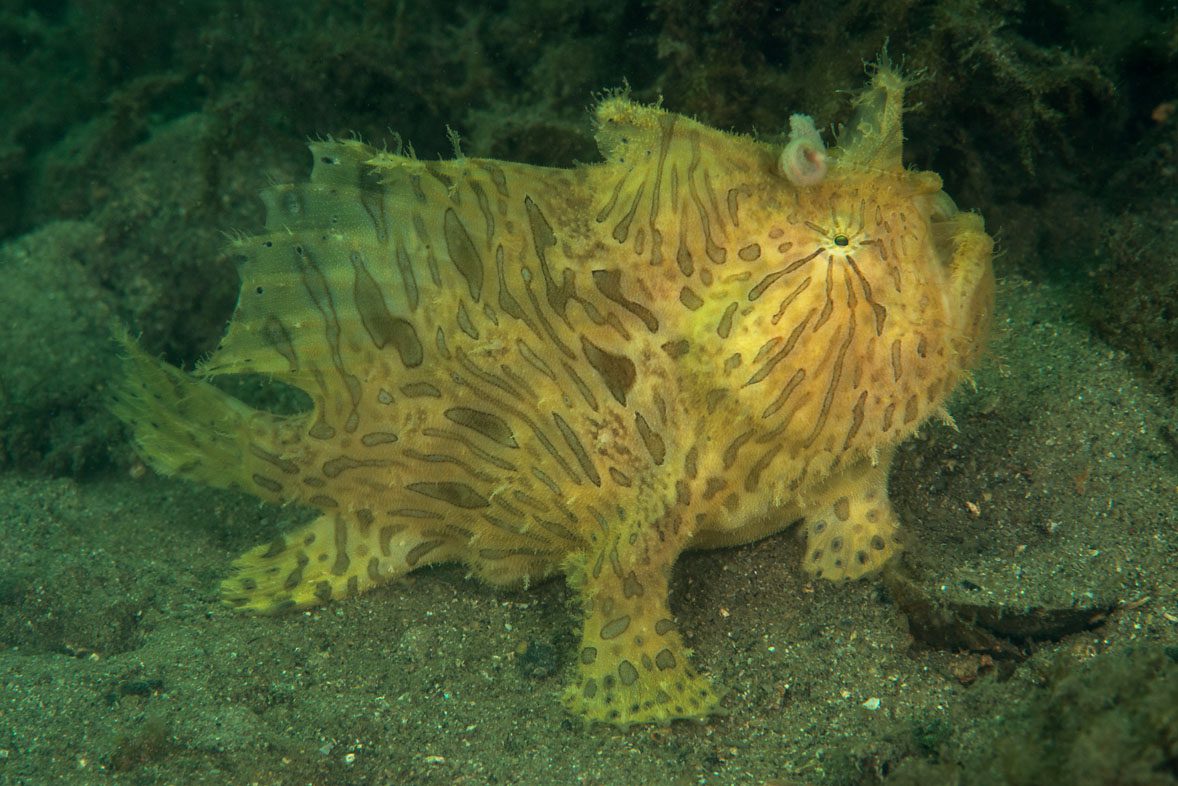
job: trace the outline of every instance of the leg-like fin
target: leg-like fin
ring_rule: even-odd
[[[805,570],[817,577],[834,581],[856,579],[878,570],[900,550],[899,525],[888,498],[886,484],[891,452],[874,467],[865,461],[833,477],[825,483],[819,500],[806,511],[806,552],[803,562]]]
[[[392,525],[381,526],[350,514],[335,513],[323,515],[301,529],[277,537],[271,542],[249,550],[234,562],[235,573],[221,583],[222,600],[228,605],[241,610],[270,613],[320,604],[333,599],[351,597],[427,564],[443,561],[452,555],[447,539]]]
[[[700,675],[688,661],[688,654],[667,605],[669,569],[678,553],[677,525],[662,521],[632,527],[611,537],[598,538],[597,548],[583,565],[570,565],[570,583],[582,593],[585,614],[581,645],[577,655],[577,677],[566,689],[562,701],[571,712],[589,719],[624,726],[639,723],[665,723],[677,718],[703,718],[712,713],[720,696],[707,677]]]

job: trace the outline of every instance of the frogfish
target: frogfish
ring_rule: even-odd
[[[610,93],[595,108],[595,137],[604,160],[563,170],[480,158],[428,161],[351,141],[316,140],[309,181],[265,189],[265,228],[230,241],[242,284],[236,309],[219,347],[190,374],[154,358],[123,335],[124,376],[113,385],[111,409],[128,425],[142,459],[160,473],[313,509],[319,517],[241,555],[219,589],[226,605],[249,612],[274,613],[356,596],[428,565],[455,561],[489,584],[524,587],[563,574],[581,607],[580,634],[561,701],[577,717],[621,726],[705,718],[716,711],[723,691],[694,664],[667,600],[673,567],[682,552],[748,543],[797,525],[804,536],[803,571],[834,582],[869,576],[899,553],[904,539],[886,487],[895,448],[932,415],[947,417],[946,399],[982,355],[993,306],[992,242],[979,215],[958,209],[935,173],[906,168],[902,161],[904,75],[882,57],[829,150],[810,117],[794,115],[787,143],[767,144]],[[311,403],[295,415],[254,408],[207,381],[223,375],[257,375],[302,390]]]

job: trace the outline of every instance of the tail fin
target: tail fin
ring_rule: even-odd
[[[161,474],[181,477],[221,488],[239,488],[271,501],[280,502],[289,497],[282,494],[282,484],[270,476],[297,472],[293,465],[261,447],[275,444],[284,424],[291,420],[254,409],[213,386],[147,354],[124,329],[119,329],[115,335],[125,352],[124,361],[125,374],[111,386],[109,409],[131,428],[136,449],[145,462]]]

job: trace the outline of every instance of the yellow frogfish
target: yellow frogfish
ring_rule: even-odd
[[[115,387],[111,407],[129,426],[141,457],[158,472],[318,510],[313,522],[244,553],[220,588],[225,604],[265,614],[357,595],[427,565],[458,561],[491,585],[526,585],[562,573],[582,603],[581,640],[562,702],[575,715],[622,726],[709,716],[721,692],[692,662],[667,601],[673,565],[683,551],[747,543],[803,522],[804,571],[837,582],[876,572],[900,550],[899,522],[888,500],[887,477],[895,447],[943,405],[981,353],[993,307],[992,243],[978,214],[958,211],[937,174],[904,168],[901,154],[904,77],[884,59],[874,67],[851,119],[828,150],[810,118],[795,114],[785,148],[714,130],[688,118],[611,95],[596,108],[596,136],[604,161],[562,170],[477,158],[427,162],[349,141],[315,141],[310,181],[267,188],[265,230],[231,241],[243,287],[220,347],[190,375],[154,359],[125,338],[126,375]],[[305,391],[311,407],[291,416],[255,409],[204,380],[223,375],[260,375]]]

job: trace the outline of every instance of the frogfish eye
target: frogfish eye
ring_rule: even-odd
[[[833,241],[835,245],[840,247],[844,247],[849,245],[849,239],[846,235],[842,234],[838,234],[834,236]]]

